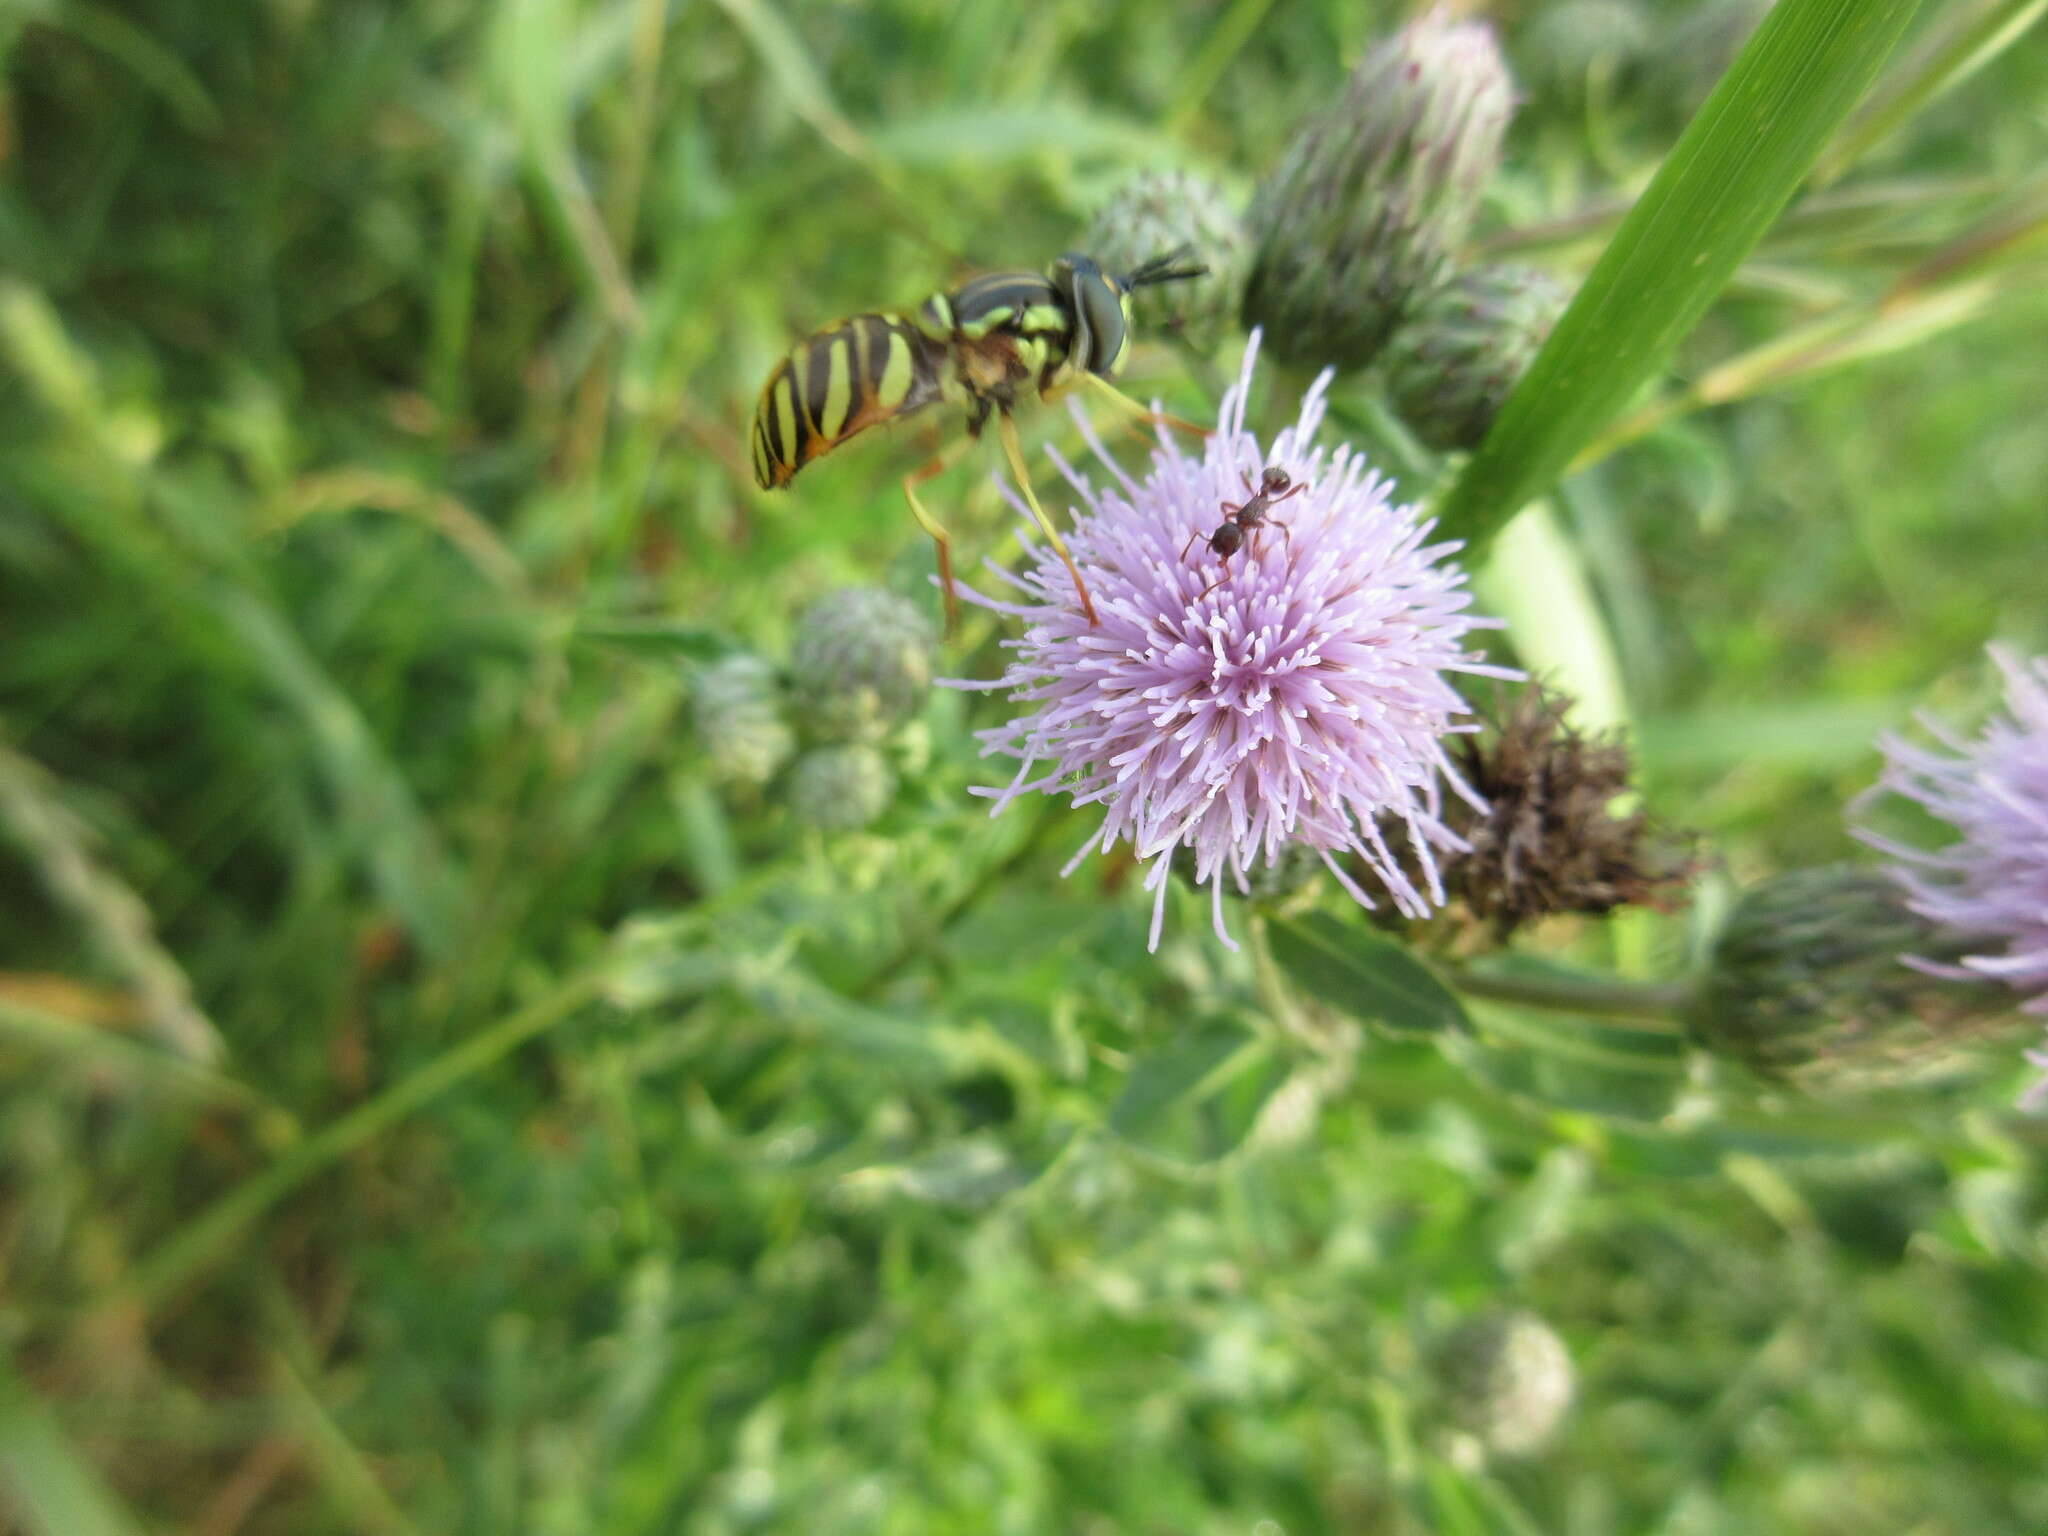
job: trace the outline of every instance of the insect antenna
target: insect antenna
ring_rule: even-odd
[[[1147,260],[1123,278],[1126,289],[1200,277],[1209,273],[1206,265],[1194,261],[1194,247],[1184,244],[1170,251]]]

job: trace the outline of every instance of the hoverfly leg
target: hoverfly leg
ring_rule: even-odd
[[[1134,427],[1143,425],[1164,426],[1201,436],[1208,436],[1214,430],[1170,413],[1154,411],[1116,388],[1098,374],[1084,371],[1080,376],[1083,384],[1091,388],[1131,419]]]
[[[945,633],[950,637],[957,632],[959,621],[959,604],[952,568],[949,532],[926,510],[917,492],[917,487],[942,473],[957,459],[967,443],[963,443],[936,455],[903,478],[902,489],[913,516],[935,544],[945,615]]]
[[[1001,410],[996,417],[999,436],[1005,456],[1034,520],[1066,567],[1073,580],[1082,611],[1091,628],[1099,626],[1099,619],[1086,584],[1062,537],[1040,504],[1032,487],[1017,431],[1008,410]]]

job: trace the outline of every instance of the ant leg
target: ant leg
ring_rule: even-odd
[[[1228,557],[1220,557],[1222,568],[1222,573],[1216,580],[1197,594],[1196,602],[1230,580],[1232,572]]]
[[[1098,374],[1085,371],[1080,375],[1082,384],[1093,389],[1109,403],[1142,425],[1162,425],[1200,436],[1210,435],[1213,430],[1169,413],[1153,411],[1116,388]]]
[[[1291,550],[1291,528],[1287,523],[1269,517],[1264,520],[1265,524],[1278,528],[1283,532]]]
[[[942,473],[954,463],[972,440],[964,438],[960,443],[938,453],[926,463],[904,477],[902,489],[912,514],[935,544],[944,605],[945,631],[949,637],[958,632],[959,604],[952,569],[949,533],[926,509],[917,493],[917,487]]]
[[[1034,519],[1066,567],[1073,580],[1083,613],[1091,627],[1099,627],[1099,620],[1086,584],[1057,529],[1042,508],[1032,488],[1016,428],[1007,410],[997,414],[998,434],[1008,463]]]

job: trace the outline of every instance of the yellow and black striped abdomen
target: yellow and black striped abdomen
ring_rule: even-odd
[[[751,431],[751,451],[757,482],[764,490],[785,486],[803,465],[867,427],[919,409],[940,399],[945,349],[897,315],[862,314],[843,321],[800,342],[769,374],[758,404]]]

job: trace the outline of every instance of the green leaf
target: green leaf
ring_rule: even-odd
[[[1815,182],[1826,185],[1854,165],[1868,152],[1946,92],[1958,86],[2014,44],[2048,9],[2048,0],[1977,0],[1949,8],[1901,65],[1888,75],[1839,137],[1815,171]]]
[[[1475,1038],[1452,1041],[1449,1052],[1466,1070],[1498,1091],[1551,1108],[1628,1122],[1661,1122],[1671,1113],[1684,1082],[1685,1046],[1678,1036],[1651,1035],[1582,1019],[1486,1006],[1479,1011],[1480,1030]]]
[[[1805,178],[1819,154],[1889,54],[1916,7],[1915,0],[1781,0],[1685,132],[1607,247],[1569,309],[1439,509],[1444,530],[1477,546],[1498,531],[1516,510],[1552,485],[1582,447],[1659,372]]]
[[[1361,1020],[1398,1032],[1464,1031],[1470,1025],[1459,999],[1425,966],[1395,942],[1344,923],[1325,913],[1311,913],[1301,918],[1273,922],[1271,934],[1274,959],[1294,981],[1317,1000]]]
[[[280,608],[255,593],[222,586],[213,598],[216,611],[230,627],[280,703],[296,714],[309,758],[332,797],[338,841],[423,951],[436,957],[447,952],[454,942],[459,906],[457,885],[435,826],[421,808],[401,766],[372,729],[356,703],[310,651]]]
[[[1270,1060],[1270,1053],[1249,1030],[1235,1023],[1213,1022],[1190,1029],[1137,1059],[1109,1116],[1110,1127],[1125,1139],[1162,1150],[1167,1143],[1182,1140],[1171,1136],[1177,1116],[1224,1089],[1253,1065]],[[1222,1150],[1211,1145],[1206,1151],[1211,1156]]]
[[[736,649],[732,640],[718,631],[697,625],[666,619],[592,617],[578,620],[572,636],[576,641],[607,645],[661,659],[715,660]]]

